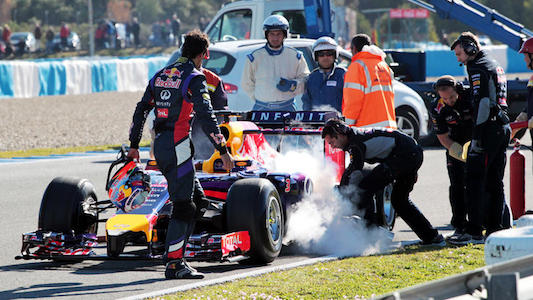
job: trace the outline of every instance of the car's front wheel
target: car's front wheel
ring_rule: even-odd
[[[250,178],[238,180],[234,183],[229,190],[226,205],[226,217],[228,230],[232,232],[237,231],[249,231],[251,242],[251,248],[249,254],[250,259],[246,262],[261,263],[270,263],[279,255],[282,245],[282,240],[284,229],[284,217],[280,197],[275,187],[269,180],[262,178]]]
[[[41,202],[38,224],[39,229],[46,231],[61,232],[66,234],[71,233],[77,234],[97,232],[98,216],[96,192],[93,185],[86,179],[66,177],[57,177],[50,183],[46,189]]]
[[[401,107],[396,110],[396,119],[397,125],[399,130],[408,135],[416,140],[420,139],[419,138],[420,130],[420,125],[415,113],[408,109]]]

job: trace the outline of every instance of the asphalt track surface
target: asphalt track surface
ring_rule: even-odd
[[[21,233],[35,231],[37,225],[38,213],[42,195],[49,182],[56,176],[75,176],[87,178],[95,185],[99,199],[107,199],[104,189],[105,178],[109,164],[114,158],[116,154],[89,154],[91,155],[51,159],[40,159],[11,162],[0,162],[0,225],[2,241],[0,248],[0,299],[31,298],[45,298],[56,297],[64,299],[74,298],[79,299],[113,299],[144,294],[200,282],[199,280],[164,280],[163,275],[164,267],[157,261],[87,261],[71,264],[64,264],[46,261],[17,260],[13,258],[20,253]],[[444,150],[435,148],[425,149],[424,163],[419,173],[419,179],[411,195],[414,202],[441,233],[452,233],[448,225],[451,215],[448,199],[448,180],[445,165]],[[192,263],[196,268],[207,275],[202,281],[214,280],[247,272],[257,271],[274,266],[280,266],[306,260],[315,256],[287,252],[269,266],[242,266],[236,263]],[[523,151],[526,155],[526,200],[526,209],[533,209],[533,193],[531,189],[533,180],[532,171],[532,156],[530,151]],[[394,231],[395,241],[407,243],[418,239],[401,219],[398,219]],[[508,166],[505,180],[507,197],[509,196]],[[105,254],[105,245],[95,250],[99,254]],[[100,235],[104,231],[100,225]],[[529,138],[526,143],[530,144]]]

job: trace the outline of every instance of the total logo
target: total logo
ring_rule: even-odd
[[[235,234],[236,235],[232,235],[224,237],[223,237],[225,246],[226,245],[238,245],[242,244],[242,241],[240,240],[240,236]]]

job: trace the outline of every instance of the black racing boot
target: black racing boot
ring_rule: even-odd
[[[176,260],[172,260],[166,264],[165,275],[165,279],[200,279],[204,278],[204,274],[201,273],[192,268],[185,262],[181,259]]]

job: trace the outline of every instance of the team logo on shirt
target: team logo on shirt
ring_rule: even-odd
[[[163,100],[167,100],[170,99],[171,95],[171,92],[168,90],[162,90],[160,94],[160,98]]]
[[[157,117],[160,118],[168,118],[168,109],[166,108],[158,108],[157,111]]]

